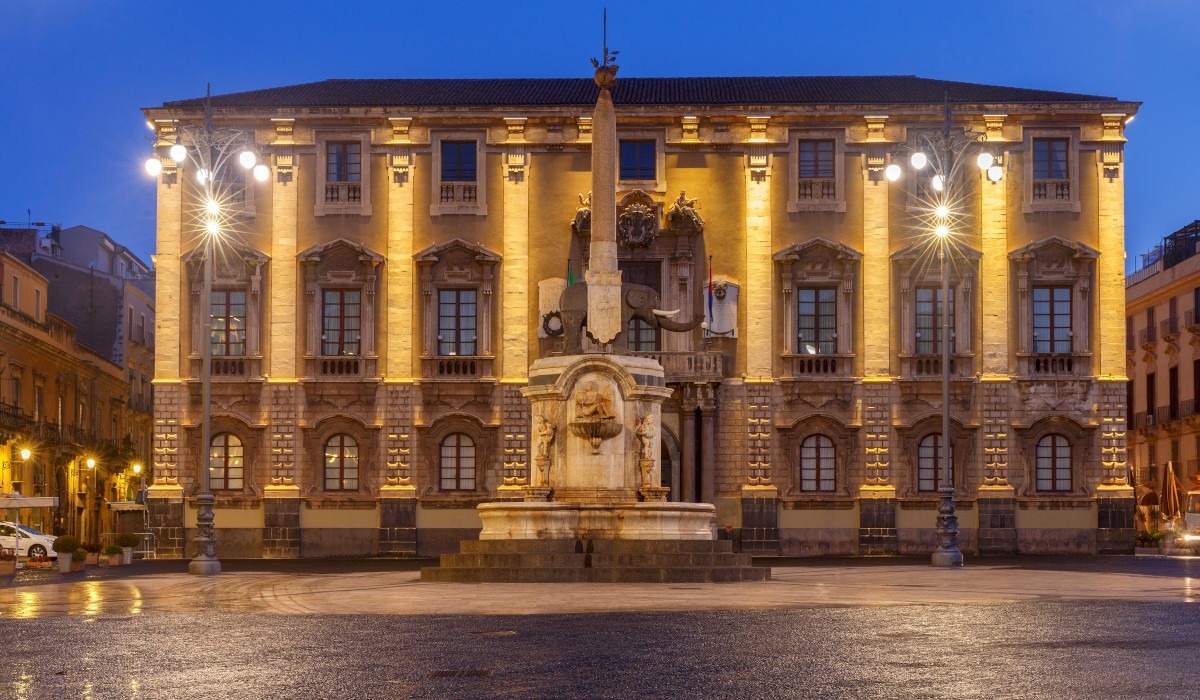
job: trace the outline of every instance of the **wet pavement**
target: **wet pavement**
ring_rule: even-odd
[[[1200,692],[1195,665],[1200,649],[1200,559],[1141,557],[970,560],[963,570],[935,570],[919,559],[773,560],[774,581],[746,584],[421,584],[417,570],[424,561],[370,560],[224,562],[227,573],[211,578],[189,577],[184,562],[136,562],[133,566],[78,574],[27,571],[0,591],[0,698],[182,698],[477,698],[1102,697],[1196,697]]]

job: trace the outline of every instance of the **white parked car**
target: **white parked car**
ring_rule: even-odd
[[[41,533],[37,530],[21,524],[18,553],[18,557],[36,557],[43,556],[52,559],[57,559],[57,553],[52,547],[55,537]],[[17,530],[16,524],[12,522],[0,522],[0,548],[13,549],[15,540],[14,534]]]

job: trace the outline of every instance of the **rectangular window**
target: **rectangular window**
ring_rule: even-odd
[[[475,182],[477,178],[476,143],[473,139],[468,141],[441,141],[441,181],[446,182]]]
[[[1072,352],[1072,330],[1071,289],[1068,285],[1054,287],[1033,287],[1033,330],[1034,352],[1044,354],[1064,354]]]
[[[827,354],[836,353],[836,288],[830,287],[797,289],[797,354]]]
[[[11,304],[12,308],[19,310],[20,303],[19,290],[19,277],[14,275],[11,279]]]
[[[831,139],[823,139],[821,140],[802,140],[798,142],[799,175],[800,179],[825,178],[834,178],[834,151],[835,141]]]
[[[1169,376],[1168,397],[1169,401],[1168,408],[1169,413],[1168,415],[1169,419],[1174,420],[1178,419],[1180,415],[1179,378],[1179,371],[1177,366],[1169,368]]]
[[[1156,377],[1155,373],[1148,373],[1146,376],[1146,388],[1145,392],[1146,398],[1146,414],[1152,418],[1156,415]]]
[[[1033,149],[1033,176],[1035,180],[1065,180],[1069,178],[1068,156],[1069,152],[1069,138],[1036,138],[1032,139]]]
[[[439,290],[438,353],[444,356],[473,356],[477,354],[477,307],[475,290]]]
[[[1155,307],[1152,306],[1146,309],[1146,317],[1147,325],[1145,331],[1144,343],[1151,343],[1156,342],[1157,337],[1156,332],[1156,312]]]
[[[35,294],[34,317],[36,321],[41,322],[42,320],[42,306],[41,289],[35,289]]]
[[[916,288],[916,343],[918,355],[936,355],[942,353],[942,288],[929,286]],[[949,349],[954,352],[953,334],[954,328],[954,290],[949,288],[949,303],[946,310],[949,315],[949,323],[951,334]]]
[[[621,140],[620,145],[620,151],[619,180],[644,180],[649,181],[656,180],[656,140],[643,140],[631,141]]]
[[[22,386],[21,377],[15,373],[16,372],[15,368],[10,368],[15,372],[12,378],[12,389],[13,393],[12,400],[12,405],[20,409],[22,404]]]
[[[322,352],[323,356],[356,356],[360,354],[361,327],[360,290],[351,290],[328,289],[323,291]]]
[[[42,408],[44,400],[44,386],[34,384],[34,401],[31,414],[32,418],[35,423],[40,423],[43,417]]]
[[[362,146],[360,141],[351,141],[347,142],[327,142],[326,177],[326,183],[357,183],[361,181],[361,152]]]
[[[244,356],[246,352],[246,292],[241,290],[215,290],[211,296],[211,355],[215,357],[234,356]],[[138,333],[140,338],[145,332],[141,322]]]

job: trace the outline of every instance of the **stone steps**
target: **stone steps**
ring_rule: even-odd
[[[459,554],[442,555],[439,568],[422,568],[421,580],[433,582],[603,582],[612,583],[629,582],[682,583],[761,581],[770,579],[770,569],[753,566],[750,554],[732,553],[730,541],[672,540],[469,540],[461,542]]]

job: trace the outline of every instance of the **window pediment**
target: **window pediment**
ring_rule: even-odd
[[[213,276],[215,286],[241,286],[252,285],[252,292],[257,293],[262,274],[263,266],[270,261],[270,256],[264,252],[241,243],[230,241],[222,244],[214,255]],[[188,268],[189,274],[197,294],[202,280],[201,269],[204,252],[203,247],[196,247],[180,256]]]
[[[1009,258],[1016,263],[1026,265],[1030,276],[1038,279],[1049,280],[1073,280],[1088,273],[1091,262],[1099,257],[1098,251],[1082,243],[1067,240],[1058,236],[1052,236],[1029,244],[1010,253]]]
[[[839,279],[855,264],[861,260],[862,254],[841,243],[835,243],[823,238],[814,238],[809,240],[791,245],[775,253],[773,257],[776,262],[790,264],[793,276],[797,279]]]
[[[470,284],[492,279],[495,266],[502,260],[501,255],[480,244],[466,241],[462,239],[453,240],[433,245],[417,253],[413,258],[424,270],[422,277],[433,281],[449,283]]]

